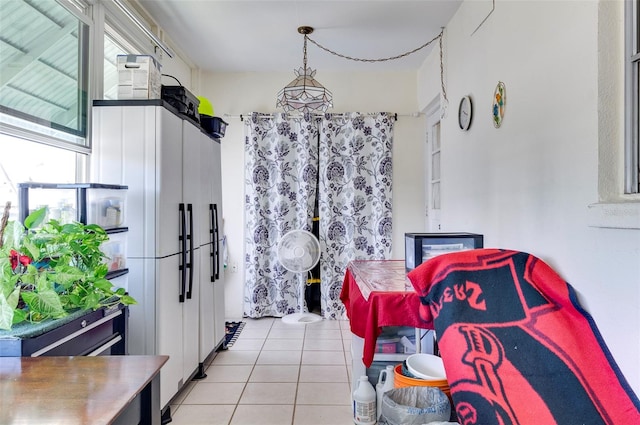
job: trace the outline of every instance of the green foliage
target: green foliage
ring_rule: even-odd
[[[115,288],[105,277],[109,269],[104,262],[106,256],[100,249],[101,244],[109,239],[104,229],[96,225],[85,225],[78,222],[63,224],[53,219],[43,223],[47,211],[43,208],[34,212],[26,218],[23,225],[18,222],[9,222],[5,231],[3,245],[0,249],[0,329],[9,329],[15,324],[24,321],[38,322],[43,320],[60,318],[77,309],[95,309],[120,303],[128,305],[137,303],[132,297],[128,296],[123,288]]]

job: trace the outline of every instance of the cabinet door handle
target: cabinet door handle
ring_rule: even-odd
[[[209,204],[209,213],[210,227],[209,231],[210,237],[210,282],[215,282],[215,247],[216,241],[214,228],[215,224],[214,204]]]
[[[219,227],[218,213],[217,204],[213,204],[214,220],[214,245],[215,267],[214,269],[215,273],[215,279],[220,279],[220,258]]]
[[[187,271],[186,258],[187,243],[186,236],[186,228],[185,205],[184,203],[179,203],[179,238],[181,250],[180,251],[180,264],[179,268],[180,272],[179,293],[179,302],[185,302],[186,279],[187,279],[186,275]]]
[[[193,228],[194,230],[193,221],[193,205],[189,203],[187,207],[189,226],[189,233],[187,237],[189,240],[189,262],[187,265],[189,276],[189,282],[188,289],[186,295],[187,300],[192,298],[194,265],[194,237]]]

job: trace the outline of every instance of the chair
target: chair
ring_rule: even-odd
[[[573,424],[640,424],[640,403],[617,366],[599,333],[591,316],[580,306],[573,288],[540,259],[523,252],[493,249],[479,249],[438,256],[420,265],[407,275],[421,299],[420,312],[421,318],[435,327],[458,421],[463,425],[522,424],[564,425]]]

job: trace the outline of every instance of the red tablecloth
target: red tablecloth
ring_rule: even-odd
[[[369,294],[368,299],[364,298],[354,275],[348,266],[345,276],[340,298],[345,306],[347,315],[350,321],[351,332],[364,339],[363,363],[367,368],[371,365],[374,356],[377,338],[381,332],[381,327],[388,326],[408,326],[426,329],[433,329],[433,323],[427,323],[419,317],[419,309],[420,303],[418,295],[411,287],[406,290],[384,291],[373,290]],[[370,263],[376,267],[382,267],[397,268],[399,263],[395,261],[371,261]],[[404,283],[397,283],[391,287],[404,287]],[[405,262],[401,262],[403,268]],[[359,261],[361,267],[363,262]]]

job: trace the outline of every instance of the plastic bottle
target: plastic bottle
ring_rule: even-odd
[[[384,393],[394,388],[395,383],[394,380],[394,366],[388,365],[385,370],[381,371],[378,378],[378,383],[376,384],[377,408],[377,419],[379,420],[381,415],[382,409],[382,398]]]
[[[354,423],[358,425],[374,425],[377,419],[376,412],[376,393],[374,388],[369,381],[367,376],[363,375],[359,379],[357,386],[353,394],[353,415]]]

